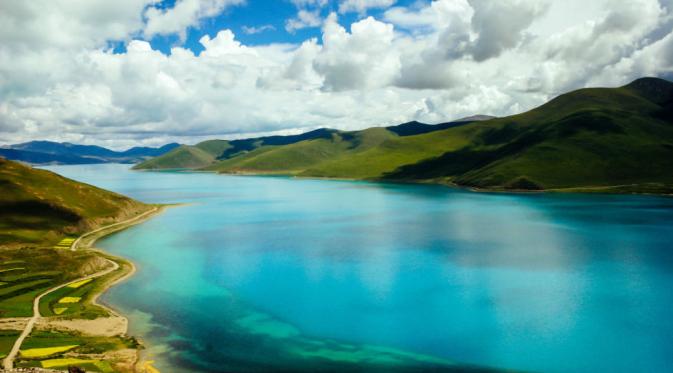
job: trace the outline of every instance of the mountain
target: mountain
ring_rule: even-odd
[[[154,158],[136,165],[133,169],[140,170],[173,169],[200,169],[224,172],[244,172],[295,173],[307,167],[340,155],[339,149],[355,154],[369,147],[376,134],[390,138],[398,136],[409,136],[433,132],[464,125],[471,122],[457,121],[433,125],[416,122],[410,122],[395,126],[381,128],[377,127],[362,131],[342,131],[330,129],[319,129],[297,135],[281,136],[272,136],[229,141],[223,140],[209,140],[193,146],[182,146],[160,157]],[[213,143],[220,144],[213,148]],[[271,163],[266,161],[275,158]],[[283,150],[277,149],[284,146]]]
[[[77,235],[89,230],[115,221],[129,218],[148,210],[149,206],[121,195],[68,179],[46,170],[37,169],[15,162],[0,158],[0,222],[0,246],[23,246],[52,245],[57,242],[65,235]]]
[[[4,148],[0,148],[0,156],[1,156],[7,159],[34,164],[87,164],[102,163],[99,159],[66,154],[59,154],[43,153],[25,150],[12,149]]]
[[[62,143],[47,141],[33,141],[25,143],[11,145],[4,148],[0,148],[0,155],[8,159],[21,161],[34,164],[80,164],[103,163],[136,163],[149,158],[162,155],[179,146],[179,144],[168,144],[159,148],[141,147],[135,147],[125,151],[119,152],[98,146],[80,145],[68,143]]]
[[[465,125],[473,122],[489,120],[495,118],[495,117],[483,115],[475,115],[450,122],[437,124],[434,125],[421,123],[416,121],[409,122],[395,126],[385,127],[390,131],[400,136],[410,136],[433,132]]]
[[[479,116],[433,126],[417,122],[410,122],[396,126],[349,132],[324,129],[293,137],[276,137],[276,143],[265,138],[230,141],[221,140],[221,146],[204,155],[194,149],[203,148],[204,142],[191,148],[185,158],[191,161],[180,163],[183,167],[228,173],[281,174],[315,177],[447,183],[460,186],[496,190],[548,190],[673,193],[673,83],[657,78],[642,78],[624,87],[582,89],[564,94],[529,112],[502,118]],[[170,153],[135,167],[141,170],[153,163],[158,168],[179,168]]]
[[[468,145],[433,158],[402,166],[382,177],[391,180],[431,180],[478,188],[539,190],[556,189],[583,191],[595,190],[629,192],[655,192],[670,193],[673,189],[673,83],[657,78],[643,78],[623,87],[583,89],[559,96],[548,103],[526,113],[471,125],[472,133]]]
[[[323,138],[329,138],[335,130],[319,129],[298,135],[278,136],[272,136],[228,141],[226,140],[210,140],[191,146],[184,145],[160,157],[154,158],[136,165],[134,169],[138,170],[167,169],[195,169],[207,167],[219,160],[227,159],[248,153],[262,147],[288,145],[302,141]]]

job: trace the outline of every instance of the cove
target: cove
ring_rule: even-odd
[[[439,186],[390,184],[169,172],[132,172],[127,165],[48,166],[65,176],[153,203],[184,203],[144,223],[100,240],[96,246],[137,263],[138,271],[130,280],[112,288],[102,298],[131,318],[131,333],[143,337],[161,372],[366,370],[409,371],[430,369],[477,370],[481,367],[544,372],[595,372],[669,371],[673,365],[673,244],[673,199],[648,196],[472,193]]]

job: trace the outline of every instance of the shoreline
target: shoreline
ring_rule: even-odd
[[[162,172],[185,173],[201,173],[232,176],[267,177],[281,177],[294,179],[336,181],[347,181],[386,184],[411,185],[433,185],[446,187],[452,189],[480,193],[507,194],[529,194],[533,195],[546,194],[575,194],[626,195],[668,197],[673,197],[673,186],[670,186],[672,192],[653,192],[629,190],[619,191],[619,188],[654,186],[659,183],[624,184],[620,185],[592,186],[584,186],[541,189],[537,190],[532,189],[483,188],[457,184],[449,181],[433,179],[419,180],[369,179],[364,179],[340,177],[302,176],[290,173],[268,172],[223,172],[208,170],[197,170],[181,168],[163,169],[129,169],[135,172]]]
[[[91,300],[91,304],[103,308],[114,317],[117,317],[124,320],[124,328],[123,335],[128,336],[130,319],[125,315],[116,309],[113,305],[103,301],[99,301],[100,297],[113,287],[124,282],[129,280],[137,271],[137,266],[131,260],[114,255],[94,246],[99,239],[143,223],[156,216],[164,212],[167,208],[180,206],[180,204],[173,205],[154,205],[154,209],[146,212],[144,214],[122,224],[105,227],[96,233],[91,240],[86,242],[86,247],[81,249],[90,250],[109,260],[117,262],[120,266],[120,268],[123,272],[126,264],[128,269],[119,276],[104,283],[102,289],[94,295]],[[146,343],[141,336],[130,336],[138,341],[140,347],[135,349],[135,357],[134,361],[130,362],[134,372],[143,372],[160,373],[157,369],[152,366],[152,362],[148,362],[143,356],[143,352],[147,347]]]

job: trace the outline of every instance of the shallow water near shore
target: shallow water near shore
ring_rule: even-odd
[[[673,361],[673,199],[648,196],[471,193],[439,186],[382,184],[358,182],[166,172],[133,172],[125,165],[47,166],[56,173],[152,203],[189,203],[172,208],[146,222],[100,240],[96,246],[134,261],[139,268],[135,276],[107,292],[102,298],[130,317],[132,334],[139,334],[150,346],[150,352],[162,372],[312,370],[318,367],[339,370],[363,366],[380,370],[436,368],[465,364],[507,369],[552,372],[656,372],[671,371]]]

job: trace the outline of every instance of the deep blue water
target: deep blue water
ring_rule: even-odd
[[[131,317],[132,332],[140,335],[152,346],[149,351],[163,371],[259,371],[302,367],[393,366],[424,367],[454,362],[509,369],[554,372],[673,372],[673,198],[596,195],[524,195],[474,193],[437,186],[403,185],[265,177],[226,176],[201,173],[154,173],[129,171],[122,165],[48,167],[63,175],[155,203],[189,203],[169,210],[145,223],[99,241],[98,247],[135,261],[139,273],[103,297]]]

